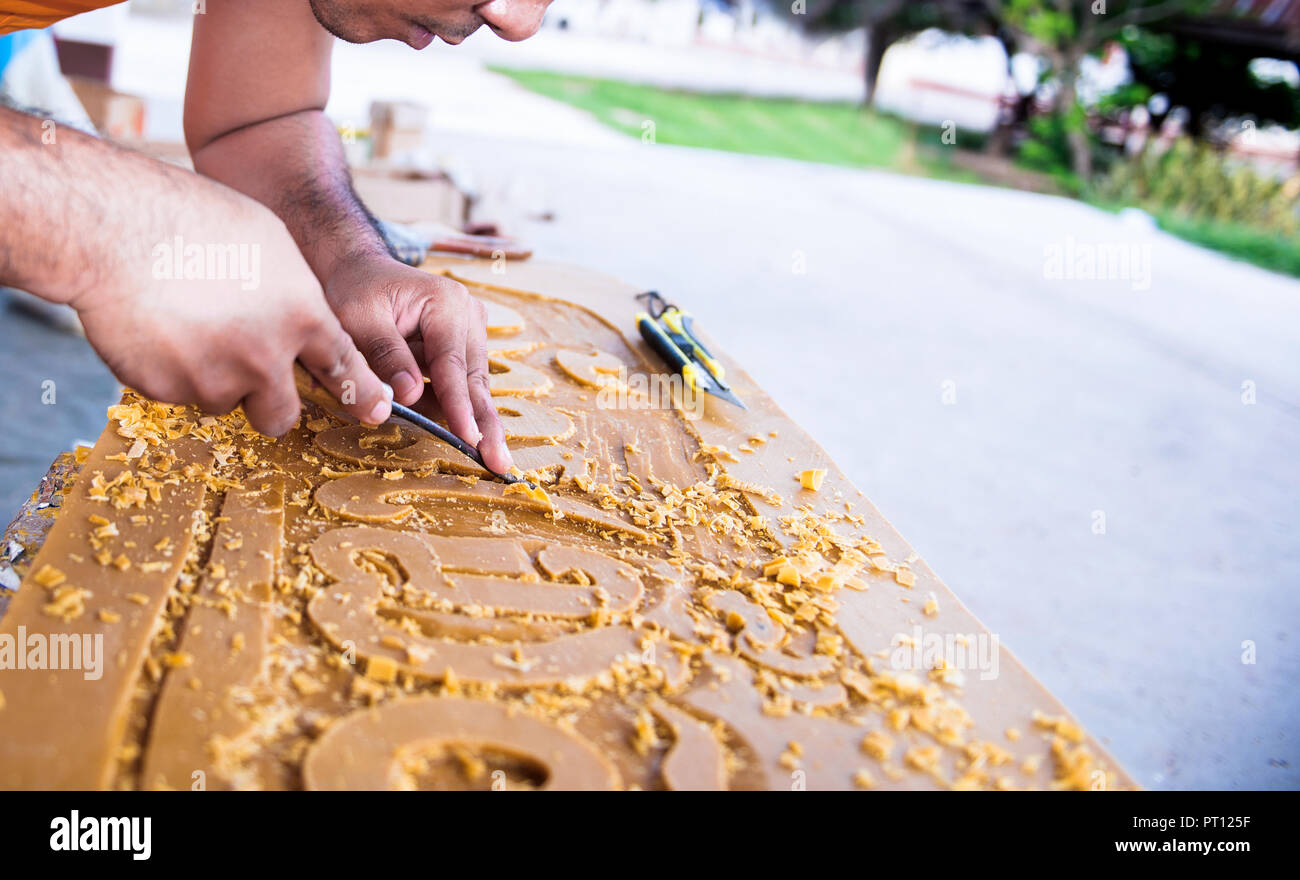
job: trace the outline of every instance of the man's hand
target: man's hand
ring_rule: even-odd
[[[253,278],[171,278],[164,261],[174,258],[169,249],[122,277],[124,282],[91,291],[71,301],[80,316],[89,341],[119,379],[149,397],[168,402],[195,403],[208,413],[225,414],[241,404],[250,423],[265,435],[280,436],[294,427],[301,406],[291,371],[297,359],[360,421],[378,425],[390,416],[391,391],[372,372],[327,305],[319,285],[284,226],[269,210],[233,193],[225,194],[202,207],[203,218],[177,234],[187,245],[248,248],[259,271]]]
[[[0,106],[0,281],[54,302],[70,304],[79,312],[89,339],[119,379],[147,395],[172,403],[195,403],[217,414],[242,404],[254,428],[277,435],[292,426],[300,410],[291,368],[297,358],[359,419],[378,423],[389,416],[391,394],[366,364],[329,309],[318,282],[283,223],[264,206],[220,184],[65,128],[47,141],[40,119]]]
[[[434,394],[452,432],[478,448],[487,466],[497,472],[507,472],[513,465],[489,388],[485,307],[458,282],[408,267],[382,254],[340,260],[325,284],[325,296],[344,328],[358,343],[375,372],[392,387],[397,401],[410,406],[420,399],[424,391],[424,375],[428,375]]]

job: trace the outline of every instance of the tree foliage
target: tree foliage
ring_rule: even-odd
[[[1042,57],[1054,82],[1054,114],[1061,124],[1075,174],[1084,182],[1092,177],[1092,144],[1085,115],[1078,103],[1078,80],[1083,59],[1135,29],[1208,10],[1213,0],[915,0],[806,0],[805,5],[778,3],[777,8],[798,19],[811,31],[838,31],[865,26],[873,35],[867,61],[868,93],[870,97],[883,53],[881,46],[933,26],[962,33],[996,34],[1010,53],[1021,49]]]
[[[1288,128],[1300,127],[1300,90],[1283,81],[1260,81],[1251,71],[1251,62],[1257,54],[1248,47],[1224,42],[1210,42],[1156,25],[1128,30],[1118,40],[1126,49],[1135,83],[1149,94],[1164,94],[1168,99],[1168,106],[1186,108],[1190,133],[1201,134],[1207,126],[1227,118],[1250,117],[1262,124],[1275,123]]]

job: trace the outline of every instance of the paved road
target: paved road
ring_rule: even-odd
[[[93,443],[104,427],[106,407],[118,399],[119,386],[82,337],[58,329],[10,306],[10,292],[0,290],[0,375],[6,377],[0,399],[0,475],[0,522],[6,525],[59,453],[70,449],[78,442]]]
[[[1155,787],[1295,787],[1300,784],[1300,700],[1293,693],[1300,611],[1300,456],[1300,284],[1220,257],[1070,201],[1001,190],[641,144],[612,148],[481,139],[447,134],[439,147],[496,183],[488,200],[510,217],[511,193],[529,194],[520,208],[554,210],[555,222],[523,224],[545,255],[594,265],[686,303],[791,414],[811,431],[971,608],[1109,745],[1144,785]],[[1085,254],[1135,248],[1124,278],[1089,281]]]

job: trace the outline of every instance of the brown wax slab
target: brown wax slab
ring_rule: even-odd
[[[524,320],[518,311],[499,303],[489,302],[484,304],[486,312],[485,327],[488,337],[498,337],[513,336],[523,331],[526,325]]]
[[[507,441],[542,441],[550,443],[558,443],[568,439],[575,433],[576,429],[572,419],[563,413],[524,398],[496,399],[494,403],[504,429]]]
[[[435,546],[410,535],[366,527],[334,529],[312,543],[310,552],[318,565],[340,583],[335,592],[369,588],[376,576],[356,567],[356,555],[372,549],[399,560],[412,586],[429,596],[432,601],[515,614],[533,614],[551,618],[588,618],[598,606],[613,614],[623,615],[638,607],[643,591],[640,575],[628,566],[601,553],[562,544],[545,545],[536,553],[536,568],[520,573],[508,557],[504,566],[486,558],[471,572],[466,561],[459,562],[454,570],[442,565]],[[564,579],[570,572],[581,573],[581,579]],[[457,544],[476,542],[483,539],[466,539]],[[421,556],[421,545],[429,549]]]
[[[596,388],[600,388],[618,381],[620,370],[626,369],[626,365],[613,355],[599,350],[581,351],[569,349],[561,349],[555,353],[555,362],[568,377],[581,384]]]
[[[548,545],[538,553],[538,569],[553,578],[579,567],[589,579],[570,583],[506,577],[516,568],[511,559],[480,574],[443,574],[434,544],[414,535],[367,526],[332,529],[310,545],[312,560],[333,582],[307,604],[311,619],[332,644],[355,653],[365,663],[368,676],[391,682],[398,672],[423,680],[487,683],[509,689],[588,683],[621,661],[639,658],[642,635],[628,627],[612,623],[534,643],[466,643],[440,638],[437,619],[416,631],[402,631],[393,624],[406,619],[419,626],[427,609],[444,613],[458,605],[481,612],[526,614],[553,619],[574,619],[619,614],[634,606],[641,596],[641,580],[620,561],[574,547]],[[393,587],[382,574],[360,566],[369,551],[395,560],[411,586],[429,603],[427,608],[400,603],[390,595]]]
[[[789,790],[803,786],[810,790],[841,789],[846,787],[845,770],[852,767],[869,768],[873,761],[861,751],[859,744],[866,730],[836,719],[816,718],[795,714],[779,717],[764,713],[762,698],[753,687],[753,672],[744,664],[732,658],[714,655],[707,660],[717,673],[711,680],[696,686],[680,698],[681,702],[707,717],[723,720],[759,758],[764,788]],[[908,777],[910,787],[937,787],[933,782]]]
[[[518,360],[527,356],[545,347],[545,343],[534,339],[517,339],[513,338],[503,339],[488,338],[488,354],[490,358],[497,359]]]
[[[379,708],[360,710],[329,729],[311,749],[304,762],[303,773],[306,787],[313,790],[382,790],[396,787],[400,759],[457,745],[499,752],[541,764],[547,781],[542,788],[561,790],[617,788],[620,780],[614,766],[580,737],[517,710],[479,701],[450,698],[414,698],[394,702]]]
[[[729,590],[707,595],[704,599],[704,606],[710,610],[723,615],[729,629],[733,630],[739,638],[755,650],[766,650],[778,648],[786,636],[785,630],[773,621],[766,611],[737,591]]]
[[[254,723],[239,706],[237,689],[250,687],[263,667],[270,624],[269,601],[282,546],[284,514],[284,480],[279,475],[249,479],[244,488],[226,493],[208,564],[187,614],[178,650],[190,662],[167,672],[153,715],[141,777],[147,788],[189,788],[198,780],[207,790],[231,784],[214,760],[216,742],[236,739]]]
[[[403,423],[391,422],[378,428],[361,425],[349,425],[326,429],[315,435],[314,442],[319,449],[336,459],[365,466],[392,469],[419,469],[437,466],[440,462],[460,458],[460,453],[431,435]]]
[[[836,681],[826,685],[812,686],[801,683],[793,683],[781,689],[792,701],[805,707],[822,708],[839,708],[847,705],[849,697],[847,689]]]
[[[709,725],[701,722],[684,712],[659,700],[650,703],[652,712],[672,729],[675,739],[674,745],[662,762],[661,771],[667,788],[677,791],[726,791],[727,781],[725,753],[722,745],[713,734]]]
[[[326,429],[316,434],[314,443],[325,453],[337,459],[371,467],[420,470],[447,461],[457,461],[461,455],[440,440],[404,423],[394,421],[377,428],[360,425],[349,425]],[[576,429],[571,418],[563,413],[530,399],[522,397],[496,397],[494,402],[508,441],[540,442],[558,444],[572,437]],[[440,413],[430,413],[432,418],[441,422]]]
[[[167,598],[192,547],[192,514],[202,507],[205,483],[186,479],[160,488],[160,501],[121,510],[106,502],[92,502],[88,493],[97,472],[110,482],[132,464],[108,459],[126,454],[132,446],[111,423],[103,432],[66,499],[64,513],[55,524],[0,625],[0,638],[102,637],[102,678],[87,681],[84,670],[0,670],[0,688],[6,704],[0,711],[0,778],[7,789],[90,789],[107,787],[115,769],[116,753],[126,725],[131,698]],[[52,596],[36,579],[46,564],[64,573],[67,584],[88,589],[83,613],[67,622],[44,611]],[[125,554],[133,564],[124,571],[95,562],[90,544],[91,515],[100,515],[116,526],[121,535],[107,539],[113,555]],[[207,469],[212,455],[202,443],[183,438],[167,444],[178,456],[176,471],[191,463]],[[147,514],[149,520],[140,526],[130,522],[131,514]],[[104,622],[101,611],[117,622]],[[166,539],[164,550],[153,549]]]
[[[501,396],[539,397],[548,393],[554,386],[553,380],[542,371],[532,366],[504,357],[489,355],[489,368],[490,372],[489,385],[492,395]]]
[[[570,475],[570,471],[581,471],[581,467],[575,463],[575,454],[557,445],[543,445],[533,447],[511,448],[511,454],[515,464],[520,470],[531,477],[541,475],[540,481],[544,483],[553,483],[565,476]]]
[[[566,519],[645,542],[651,539],[644,531],[592,506],[564,498],[556,498],[549,504],[510,490],[506,485],[486,480],[468,482],[456,476],[437,474],[424,477],[408,476],[396,481],[365,473],[345,476],[324,485],[316,492],[316,501],[323,508],[344,519],[366,522],[394,522],[408,518],[414,509],[408,500],[426,498],[447,502],[466,502],[559,519]]]
[[[662,671],[663,677],[659,691],[665,694],[677,694],[688,684],[693,673],[690,663],[689,654],[678,650],[677,646],[666,644],[656,646],[651,662]]]
[[[132,654],[171,667],[162,685],[137,673],[126,708],[127,736],[115,736],[106,722],[71,735],[58,715],[26,714],[27,740],[80,748],[80,740],[123,740],[112,786],[186,785],[198,764],[212,787],[295,788],[328,732],[368,717],[401,748],[380,763],[381,785],[484,785],[484,768],[503,767],[536,782],[538,740],[527,734],[517,749],[462,736],[453,715],[414,713],[422,728],[416,743],[400,732],[407,721],[386,711],[404,701],[458,699],[550,723],[614,765],[618,776],[573,782],[573,786],[687,787],[698,774],[716,788],[720,762],[729,788],[1110,787],[1132,784],[1003,649],[997,676],[924,662],[906,670],[890,651],[922,636],[989,636],[807,436],[719,351],[750,411],[715,406],[682,412],[635,392],[662,370],[635,332],[633,289],[591,273],[541,264],[467,281],[474,295],[509,309],[505,338],[522,370],[504,380],[532,396],[497,396],[523,423],[510,443],[518,464],[546,464],[548,499],[508,492],[499,484],[472,479],[430,449],[395,463],[420,440],[400,426],[355,432],[337,446],[315,440],[339,425],[311,405],[299,427],[275,442],[252,435],[239,416],[187,419],[181,430],[210,444],[220,467],[205,483],[233,514],[198,532],[190,569],[168,593],[168,611],[129,639]],[[247,592],[206,576],[208,562],[246,567],[249,583],[259,584],[275,556],[273,528],[256,532],[238,523],[242,495],[272,476],[285,481],[282,538],[262,643],[251,639],[258,621],[240,608],[209,631],[204,593]],[[257,722],[207,735],[203,717],[187,728],[181,688],[232,696]],[[205,637],[223,642],[236,626],[263,651],[259,669],[220,667],[199,677]],[[92,605],[118,570],[96,568],[83,579]],[[87,519],[98,503],[71,497],[64,518]],[[705,725],[723,753],[684,747]],[[107,435],[98,454],[120,453],[124,441]],[[672,710],[694,721],[670,737]],[[63,589],[60,609],[75,613],[77,594]],[[809,467],[826,470],[820,485],[798,474]],[[212,747],[207,766],[194,758],[201,744]],[[617,386],[595,387],[601,375],[618,376]],[[42,593],[60,592],[47,576]],[[450,263],[464,277],[478,270]]]
[[[790,677],[803,679],[824,676],[834,669],[833,659],[825,655],[799,654],[782,649],[790,636],[785,628],[774,622],[764,609],[737,591],[730,590],[706,595],[703,600],[704,607],[722,615],[729,629],[734,631],[735,647],[741,655],[762,667]]]
[[[704,341],[725,366],[729,383],[750,408],[743,410],[705,398],[704,411],[687,423],[704,447],[720,450],[716,459],[731,480],[749,496],[756,512],[774,523],[806,511],[817,516],[845,510],[846,502],[860,521],[841,527],[846,536],[868,536],[878,543],[886,569],[864,568],[865,589],[837,591],[836,626],[854,652],[882,667],[899,637],[907,639],[920,627],[923,636],[950,641],[992,636],[807,433],[797,426],[722,347],[705,335]],[[960,699],[971,715],[967,735],[977,742],[995,742],[1028,761],[1027,769],[1041,763],[1044,771],[1013,774],[1017,785],[1045,785],[1061,745],[1052,720],[1064,718],[1067,710],[1001,645],[997,644],[997,675],[986,679],[974,670],[961,675]],[[487,261],[434,257],[423,268],[454,278],[489,295],[501,295],[522,311],[522,303],[561,301],[584,309],[617,333],[656,371],[665,368],[641,341],[635,323],[637,287],[594,271],[545,261],[511,264],[504,275],[495,273]],[[1094,737],[1074,735],[1064,739],[1071,755],[1060,758],[1057,770],[1079,782],[1077,768],[1095,759],[1095,767],[1086,774],[1102,788],[1135,786]],[[750,651],[748,658],[773,671],[794,674],[815,673],[818,661]],[[825,479],[818,492],[802,488],[797,474],[805,469],[825,469]],[[793,537],[776,527],[774,537],[789,547]],[[914,581],[905,587],[893,570],[901,567]]]

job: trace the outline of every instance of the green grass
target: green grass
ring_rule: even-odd
[[[858,103],[818,102],[667,90],[651,86],[562,74],[493,67],[496,72],[506,75],[531,91],[585,110],[609,127],[640,139],[647,121],[653,122],[655,142],[764,156],[781,157],[851,167],[881,168],[977,183],[978,177],[949,163],[941,150],[915,147],[918,142],[939,145],[939,130],[914,125],[893,117],[864,110]]]
[[[527,89],[586,111],[611,128],[640,139],[647,121],[653,121],[655,142],[756,155],[788,158],[849,167],[876,168],[966,182],[990,182],[951,162],[952,149],[940,149],[940,130],[867,110],[854,103],[811,102],[724,94],[697,93],[566,74],[493,67]],[[1189,241],[1276,272],[1300,277],[1300,243],[1249,226],[1193,220],[1170,213],[1156,213],[1162,229]],[[958,147],[976,147],[980,144],[959,137]]]
[[[1157,213],[1156,217],[1162,229],[1182,239],[1275,272],[1300,278],[1300,241],[1241,224],[1193,219],[1170,213]]]
[[[1162,230],[1191,243],[1284,275],[1300,278],[1300,241],[1243,223],[1190,217],[1181,212],[1145,206]],[[1111,200],[1085,197],[1085,201],[1102,210],[1116,214],[1128,206]]]

